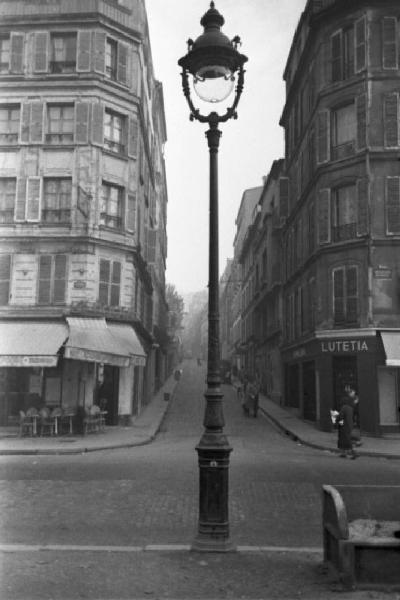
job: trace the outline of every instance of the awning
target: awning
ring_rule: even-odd
[[[127,325],[107,325],[105,319],[77,318],[67,318],[69,329],[69,338],[65,348],[64,358],[108,364],[121,367],[126,367],[133,363],[136,355],[144,365],[145,359],[145,353],[140,345],[132,328]]]
[[[0,322],[0,366],[33,367],[53,367],[57,365],[58,359],[58,351],[68,337],[68,329],[66,325],[62,323],[14,321]]]
[[[385,331],[381,331],[380,333],[386,355],[386,365],[391,366],[400,367],[400,331],[391,332]]]

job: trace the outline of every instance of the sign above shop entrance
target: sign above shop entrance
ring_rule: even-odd
[[[369,347],[367,341],[362,339],[360,340],[337,340],[321,341],[321,352],[335,353],[339,352],[342,353],[353,352],[351,353],[365,352],[369,352]]]

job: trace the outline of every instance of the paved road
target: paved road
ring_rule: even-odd
[[[198,493],[197,455],[194,448],[201,435],[204,404],[203,398],[205,371],[193,362],[186,364],[183,377],[157,439],[151,445],[129,449],[74,456],[38,457],[0,457],[1,544],[50,545],[61,546],[40,566],[41,578],[51,565],[70,564],[81,573],[79,565],[86,562],[75,553],[65,562],[66,546],[116,546],[133,549],[139,546],[155,544],[191,544],[196,528]],[[383,459],[360,459],[356,461],[344,461],[331,454],[301,446],[282,435],[262,416],[257,419],[243,417],[233,388],[225,386],[225,430],[234,449],[231,457],[230,480],[230,517],[232,538],[237,544],[255,546],[286,546],[300,548],[321,546],[320,492],[322,483],[398,483],[399,464]],[[5,555],[3,563],[8,582],[16,564],[28,565],[29,583],[33,576],[31,554]],[[109,564],[123,564],[123,560],[108,551]],[[41,586],[41,594],[26,598],[47,598]],[[94,564],[101,564],[101,559],[93,558]],[[88,594],[73,597],[99,597]],[[11,594],[10,598],[25,597]]]

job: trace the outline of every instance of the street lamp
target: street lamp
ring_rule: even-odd
[[[206,133],[210,156],[209,253],[208,341],[206,405],[203,425],[205,429],[196,449],[198,453],[200,486],[198,532],[192,546],[193,551],[228,551],[234,549],[229,537],[228,496],[228,480],[229,456],[232,449],[223,431],[224,424],[220,372],[219,290],[218,193],[218,155],[219,141],[222,133],[218,128],[218,124],[237,117],[236,109],[243,89],[244,77],[243,65],[248,58],[239,52],[240,40],[237,36],[231,40],[220,31],[225,21],[223,17],[216,9],[213,1],[200,22],[205,31],[194,41],[188,39],[188,53],[177,62],[182,68],[182,82],[184,95],[190,108],[190,119],[209,124]],[[192,101],[190,79],[195,92],[203,102],[217,103],[226,100],[234,92],[233,104],[221,115],[216,110],[207,115],[201,114]]]

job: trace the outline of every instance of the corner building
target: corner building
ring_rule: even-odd
[[[154,76],[144,0],[0,0],[0,424],[13,422],[20,410],[45,404],[74,410],[98,402],[101,396],[107,399],[107,423],[129,422],[166,378],[167,310],[165,290],[167,192],[163,152],[166,135],[162,87]]]
[[[386,431],[399,431],[400,301],[399,288],[400,240],[400,139],[399,135],[400,31],[400,5],[394,1],[309,0],[301,17],[291,48],[284,75],[287,93],[281,121],[286,135],[286,172],[289,190],[287,207],[280,207],[286,219],[282,234],[285,262],[283,282],[284,334],[282,349],[285,386],[285,404],[297,409],[303,418],[317,422],[324,431],[331,428],[329,410],[338,407],[346,384],[354,384],[360,397],[360,417],[362,430],[378,435]]]

